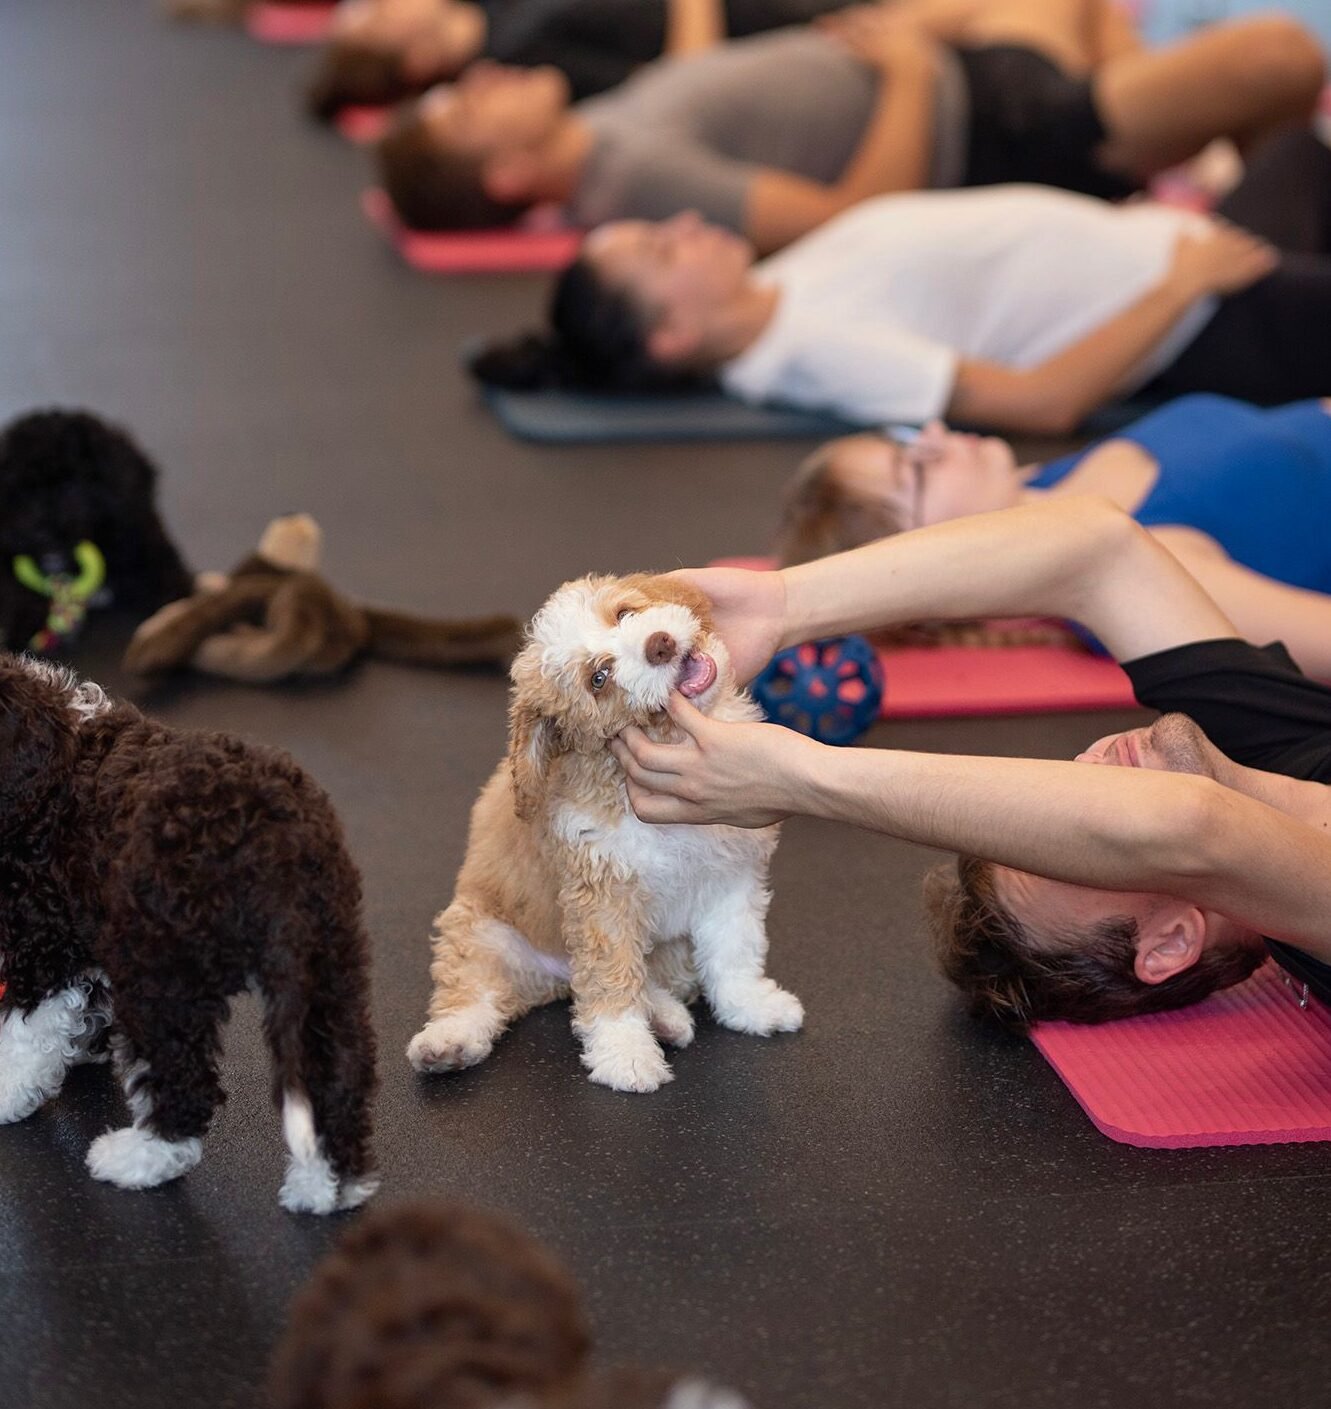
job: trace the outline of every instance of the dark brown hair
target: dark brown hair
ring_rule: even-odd
[[[410,108],[377,147],[381,178],[400,220],[410,228],[422,230],[465,230],[511,225],[529,208],[530,202],[503,202],[490,197],[483,185],[484,157],[440,146],[419,114]]]
[[[332,121],[342,108],[355,105],[378,106],[390,105],[419,94],[444,75],[420,82],[404,75],[400,56],[388,50],[338,40],[325,48],[306,86],[305,103],[310,115],[321,121]]]
[[[1260,949],[1235,946],[1205,948],[1194,965],[1158,984],[1146,984],[1134,972],[1139,927],[1132,916],[1110,917],[1081,932],[1062,933],[1054,943],[1040,943],[996,896],[992,863],[975,857],[958,856],[955,869],[944,864],[925,877],[925,903],[936,951],[944,974],[966,994],[973,1016],[991,1018],[1020,1033],[1044,1019],[1092,1023],[1186,1006],[1248,977],[1263,961]]]
[[[269,1382],[270,1403],[279,1409],[474,1409],[531,1396],[533,1400],[571,1389],[579,1380],[589,1348],[589,1335],[572,1278],[540,1245],[505,1220],[470,1207],[431,1199],[371,1211],[346,1233],[292,1302],[285,1332],[274,1355]]]
[[[626,291],[606,280],[585,254],[574,261],[557,280],[551,292],[548,329],[490,343],[471,356],[467,368],[481,383],[513,389],[569,388],[628,394],[683,393],[711,387],[715,379],[709,375],[656,362],[648,349],[649,321]]]

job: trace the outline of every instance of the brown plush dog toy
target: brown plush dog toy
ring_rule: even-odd
[[[322,534],[316,522],[305,514],[272,520],[257,549],[228,575],[203,574],[193,596],[167,604],[137,628],[122,663],[130,674],[151,675],[186,668],[255,684],[335,674],[363,655],[430,666],[505,665],[517,649],[521,624],[510,615],[460,621],[434,620],[359,605],[338,594],[317,572]]]
[[[695,1378],[635,1369],[594,1374],[588,1365],[590,1336],[575,1283],[548,1251],[508,1221],[472,1207],[436,1200],[420,1200],[370,1212],[342,1237],[292,1302],[285,1332],[274,1355],[268,1384],[271,1409],[748,1409],[741,1397]]]

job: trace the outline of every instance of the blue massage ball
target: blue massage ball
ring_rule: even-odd
[[[853,635],[799,645],[779,652],[751,685],[751,691],[769,721],[779,723],[829,745],[846,745],[855,741],[879,716],[885,691],[885,675],[877,653],[867,638]]]

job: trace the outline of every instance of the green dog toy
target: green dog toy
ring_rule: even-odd
[[[29,555],[17,555],[13,560],[13,572],[20,585],[51,600],[46,623],[30,640],[27,648],[38,653],[47,653],[56,649],[77,631],[86,616],[89,603],[105,582],[106,570],[103,555],[93,543],[84,540],[75,547],[74,556],[78,569],[77,576],[43,573],[36,561]]]

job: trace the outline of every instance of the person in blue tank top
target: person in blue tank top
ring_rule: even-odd
[[[804,463],[787,492],[777,551],[783,565],[807,561],[904,530],[1056,495],[1086,495],[1109,500],[1132,515],[1182,562],[1249,639],[1282,639],[1306,673],[1331,680],[1331,401],[1307,401],[1265,410],[1222,396],[1201,394],[1182,397],[1096,444],[1042,465],[1021,466],[1007,441],[951,431],[935,420],[909,444],[884,435],[854,435],[831,441]]]

